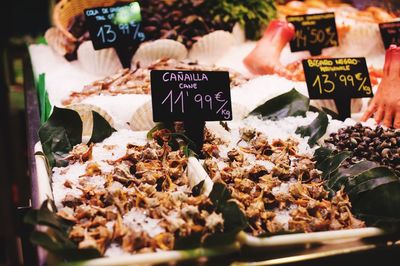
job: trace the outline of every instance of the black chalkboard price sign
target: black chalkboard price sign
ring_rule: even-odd
[[[141,30],[140,23],[141,19],[140,6],[136,1],[128,5],[120,5],[105,7],[100,7],[85,9],[84,11],[86,26],[88,29],[93,46],[95,50],[112,47],[115,48],[124,67],[130,67],[131,58],[141,42],[145,41],[145,35]]]
[[[327,59],[307,59],[302,61],[304,71],[310,99],[334,99],[339,113],[339,117],[343,120],[346,118],[350,117],[350,102],[352,98],[356,98],[373,97],[373,94],[367,66],[365,58],[331,58]]]
[[[323,48],[333,47],[339,45],[334,12],[329,12],[327,13],[311,14],[307,15],[287,16],[286,20],[294,25],[295,29],[295,37],[290,42],[290,47],[292,52],[302,51],[306,50],[310,51],[311,55],[320,55]]]
[[[400,45],[400,21],[397,21],[393,22],[383,23],[379,24],[380,33],[386,50],[387,49],[388,49],[391,44]]]
[[[232,111],[230,95],[230,84],[229,73],[224,71],[187,71],[165,70],[151,70],[151,88],[153,115],[154,122],[177,121],[217,121],[232,120]]]
[[[140,31],[140,23],[141,19],[140,8],[136,2],[129,5],[105,7],[101,7],[85,9],[84,12],[87,25],[94,48],[97,50],[105,48],[120,46],[129,46],[136,42],[144,41],[145,37],[143,32]]]

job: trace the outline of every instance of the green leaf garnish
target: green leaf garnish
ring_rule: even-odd
[[[203,189],[205,180],[200,181],[197,185],[195,185],[192,189],[192,195],[195,196],[200,196],[198,195],[202,194]]]
[[[43,151],[48,159],[51,166],[66,166],[67,162],[63,159],[73,147],[81,142],[82,138],[82,122],[78,113],[72,110],[54,107],[53,112],[45,124],[43,124],[39,130],[39,135],[42,145]]]
[[[325,186],[332,190],[336,191],[340,189],[343,185],[345,185],[347,181],[350,177],[358,175],[366,171],[375,167],[378,167],[379,165],[373,162],[369,161],[362,161],[354,165],[349,168],[346,168],[342,167],[338,169],[337,173],[333,176],[329,178],[325,184]]]
[[[198,234],[193,234],[186,238],[177,237],[174,249],[188,249],[201,246],[210,247],[218,246],[233,243],[236,239],[237,234],[247,226],[247,220],[237,204],[232,200],[231,195],[226,185],[219,183],[215,183],[209,197],[213,204],[212,208],[218,213],[221,213],[224,220],[224,233],[215,233],[207,236],[202,243],[201,238]]]
[[[333,175],[335,174],[339,167],[345,160],[351,156],[351,152],[348,152],[344,151],[334,155],[332,155],[327,158],[321,162],[317,162],[317,168],[323,172],[323,179],[327,179]]]
[[[60,217],[53,210],[55,209],[53,201],[47,200],[42,205],[39,210],[30,210],[27,214],[24,219],[25,222],[36,226],[38,225],[47,227],[48,231],[44,232],[40,231],[34,231],[32,234],[30,239],[33,244],[40,246],[51,252],[58,257],[66,260],[73,261],[82,260],[100,257],[100,254],[98,250],[92,248],[86,249],[78,249],[78,246],[68,238],[68,234],[72,227],[73,223]]]
[[[228,189],[225,184],[219,183],[215,183],[213,186],[213,188],[209,195],[210,200],[212,201],[217,211],[222,212],[222,210],[227,201],[231,198],[231,195]]]
[[[346,191],[350,197],[354,197],[358,195],[376,187],[394,182],[398,182],[400,181],[398,176],[394,174],[391,170],[386,167],[375,167],[377,168],[370,169],[358,175],[348,178],[346,185]]]
[[[342,164],[350,155],[350,152],[344,152],[334,155],[329,153],[329,149],[324,148],[318,152],[317,157],[317,165],[318,169],[322,170],[325,181],[324,185],[326,189],[330,191],[332,196],[339,190],[343,188],[349,196],[352,207],[352,211],[354,215],[363,220],[370,226],[379,226],[389,230],[400,229],[400,178],[391,170],[384,166],[379,166],[377,163],[369,161],[362,161],[346,169]],[[322,154],[329,154],[324,161]]]
[[[103,117],[96,112],[92,111],[93,117],[93,127],[92,134],[91,138],[88,143],[97,143],[103,141],[104,139],[109,137],[112,133],[116,131]]]
[[[308,144],[312,147],[325,133],[328,126],[328,117],[326,113],[322,111],[319,111],[317,116],[309,125],[305,126],[298,127],[296,130],[296,134],[300,134],[301,136],[302,137],[309,136]]]
[[[54,107],[53,112],[45,124],[43,124],[39,130],[39,136],[42,146],[43,151],[47,158],[51,167],[57,166],[58,167],[62,167],[68,165],[68,163],[65,158],[75,145],[82,143],[82,132],[83,128],[82,121],[78,113],[73,110]],[[93,111],[93,128],[90,143],[94,143],[99,142],[110,136],[115,130],[111,127],[107,121],[96,112]]]
[[[378,225],[392,228],[397,226],[399,230],[400,222],[400,183],[398,179],[397,181],[383,183],[377,182],[369,182],[362,189],[362,193],[352,193],[349,195],[352,203],[352,208],[355,215],[362,217],[368,223],[372,225]],[[395,175],[393,172],[393,179]]]
[[[278,96],[274,98],[269,100],[252,111],[251,111],[249,115],[261,115],[265,119],[276,120],[284,118],[290,116],[304,116],[309,108],[309,98],[301,94],[294,89],[291,90],[291,91]]]
[[[320,168],[319,164],[321,163],[327,158],[332,155],[333,151],[333,150],[330,149],[325,147],[321,147],[317,149],[314,154],[314,158],[316,161],[316,168],[320,169]]]

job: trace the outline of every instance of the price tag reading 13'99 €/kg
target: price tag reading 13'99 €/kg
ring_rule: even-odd
[[[128,5],[105,7],[101,7],[86,9],[84,11],[86,22],[95,51],[96,50],[112,47],[126,47],[131,45],[134,43],[138,43],[144,41],[145,37],[144,33],[140,31],[140,23],[141,19],[140,6],[136,1]]]
[[[229,73],[225,71],[187,71],[165,70],[151,70],[151,88],[153,115],[154,122],[199,120],[197,121],[217,121],[232,120],[232,111],[230,93],[230,84]]]
[[[331,58],[327,59],[307,59],[302,61],[307,85],[309,93],[310,99],[332,99],[336,97],[340,97],[347,96],[351,98],[355,98],[372,97],[373,95],[371,84],[365,58]]]
[[[352,98],[356,98],[373,97],[373,94],[370,80],[365,58],[330,58],[328,59],[307,59],[302,61],[306,81],[310,99],[331,99],[335,100],[336,106],[339,113],[339,118],[343,120],[350,116],[350,102]]]

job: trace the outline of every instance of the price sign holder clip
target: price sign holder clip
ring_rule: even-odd
[[[334,100],[338,113],[338,116],[339,120],[343,121],[350,117],[351,117],[351,96],[346,96],[342,97],[335,97]]]
[[[309,51],[311,56],[318,56],[322,54],[322,48],[311,48]]]
[[[123,68],[130,68],[131,66],[131,62],[134,55],[139,47],[140,43],[136,43],[131,46],[118,46],[114,47],[115,50]]]
[[[205,121],[191,120],[185,120],[184,122],[185,134],[188,138],[194,142],[196,146],[194,149],[194,151],[197,155],[201,156],[201,152],[204,142],[204,137]]]

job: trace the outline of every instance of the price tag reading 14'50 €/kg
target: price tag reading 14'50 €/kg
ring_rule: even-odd
[[[289,16],[286,17],[287,21],[293,24],[295,28],[295,35],[294,39],[290,43],[290,47],[292,52],[302,51],[307,50],[313,55],[320,55],[323,48],[338,46],[338,38],[336,26],[335,21],[335,17],[334,13],[330,12],[329,13],[311,14],[307,15]]]
[[[302,61],[310,99],[334,99],[336,103],[339,114],[342,118],[346,118],[350,116],[350,102],[351,98],[356,98],[373,97],[373,94],[370,80],[365,58],[330,58],[328,59],[307,59]]]
[[[217,121],[232,120],[232,112],[230,94],[230,84],[229,73],[224,71],[186,71],[164,70],[151,70],[151,88],[153,112],[153,118],[154,122],[176,121]]]

